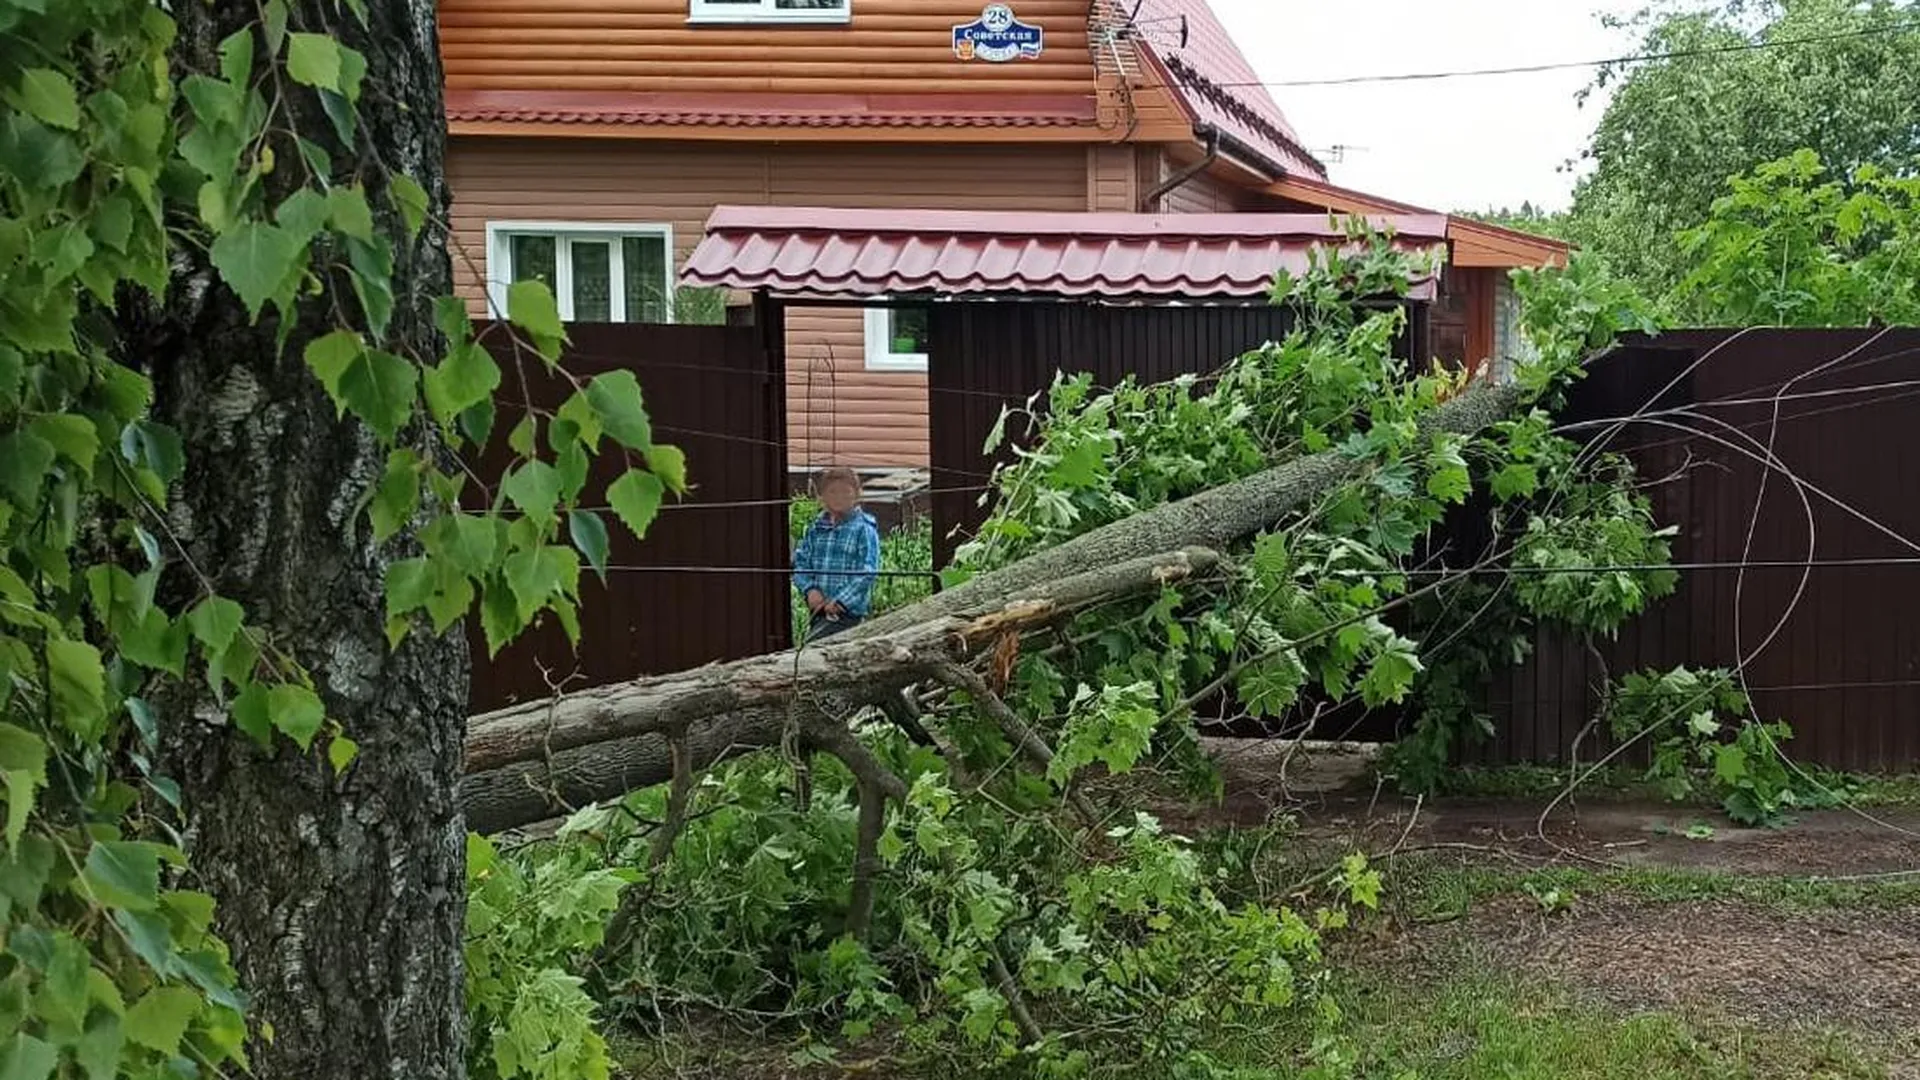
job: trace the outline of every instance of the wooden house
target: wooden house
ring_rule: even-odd
[[[555,287],[564,316],[579,323],[711,319],[713,297],[675,289],[676,275],[717,205],[1052,212],[1205,213],[1330,211],[1407,215],[1419,208],[1333,186],[1204,0],[1028,0],[982,7],[979,0],[440,0],[458,286],[479,315],[514,277],[543,276]],[[917,467],[929,462],[925,318],[910,310],[798,307],[787,314],[788,429],[791,466]],[[1564,259],[1563,244],[1461,219],[1446,220],[1451,260],[1430,319],[1436,352],[1473,363],[1497,354],[1512,319],[1505,270]]]

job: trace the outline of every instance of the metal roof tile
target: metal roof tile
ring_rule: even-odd
[[[1345,222],[1317,214],[1164,215],[888,210],[721,206],[710,217],[704,238],[681,272],[689,285],[759,290],[796,298],[861,299],[903,294],[1056,296],[1122,300],[1258,299],[1266,295],[1277,270],[1303,271],[1314,247],[1350,244]],[[1374,227],[1390,230],[1406,250],[1433,252],[1434,272],[1409,283],[1415,298],[1431,299],[1446,246],[1446,218],[1438,215],[1376,215],[1367,219]]]
[[[1173,87],[1198,122],[1212,126],[1285,170],[1325,179],[1326,169],[1304,145],[1244,54],[1214,13],[1208,0],[1142,0],[1133,20],[1149,29],[1140,36],[1149,52],[1166,68]],[[1186,29],[1184,46],[1172,39],[1170,26],[1183,23]]]
[[[1089,126],[1097,121],[1093,95],[1025,95],[892,94],[882,95],[706,93],[622,93],[555,91],[448,90],[445,106],[449,122],[754,127],[1014,127]]]

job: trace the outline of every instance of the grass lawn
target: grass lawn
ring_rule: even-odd
[[[1416,1075],[1424,1080],[1709,1080],[1780,1077],[1864,1080],[1888,1076],[1885,1058],[1850,1035],[1838,1032],[1775,1031],[1695,1019],[1664,1011],[1631,1012],[1579,1002],[1573,991],[1538,979],[1477,969],[1463,958],[1459,968],[1411,980],[1386,972],[1348,976],[1338,988],[1346,1015],[1336,1028],[1355,1080],[1395,1080]],[[1276,1069],[1270,1076],[1300,1075]]]
[[[1905,940],[1920,949],[1920,881],[1822,882],[1685,869],[1536,869],[1427,855],[1398,859],[1386,878],[1388,906],[1374,936],[1363,931],[1335,951],[1337,1022],[1248,1036],[1220,1055],[1245,1070],[1234,1080],[1763,1080],[1902,1080],[1920,1075],[1920,1015],[1898,1008],[1920,977],[1887,970]],[[1891,1011],[1848,1007],[1849,987]],[[1297,1052],[1318,1042],[1322,1048],[1317,1069]]]

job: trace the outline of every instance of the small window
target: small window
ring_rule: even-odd
[[[797,23],[844,23],[850,20],[850,0],[690,0],[689,21],[721,23],[774,22]]]
[[[928,366],[928,312],[926,308],[872,308],[866,312],[866,365],[869,370],[925,372]]]
[[[1503,277],[1496,281],[1494,304],[1495,308],[1492,376],[1496,382],[1505,384],[1513,381],[1518,367],[1535,359],[1536,350],[1521,324],[1521,303],[1509,280]]]
[[[570,223],[489,223],[488,270],[490,301],[497,317],[505,314],[507,289],[514,280],[540,280],[553,290],[562,319],[569,322],[631,322],[664,323],[673,321],[673,293],[670,227],[663,225],[605,225]]]

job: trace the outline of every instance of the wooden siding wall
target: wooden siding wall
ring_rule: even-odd
[[[851,0],[851,23],[822,25],[764,24],[689,25],[689,0],[441,0],[438,14],[448,88],[463,90],[548,90],[630,92],[828,93],[832,94],[989,92],[1021,94],[1091,94],[1096,72],[1089,45],[1087,0],[1022,0],[1017,9],[1021,20],[1044,27],[1047,45],[1041,58],[1015,64],[958,63],[951,54],[951,29],[980,17],[981,0]]]
[[[1152,212],[1171,213],[1227,213],[1258,212],[1272,208],[1262,194],[1237,185],[1211,172],[1202,172],[1162,197],[1158,206],[1149,208]],[[1154,185],[1174,176],[1189,166],[1156,149],[1152,152],[1157,160]],[[1151,190],[1151,184],[1141,193]]]
[[[722,203],[954,209],[1079,211],[1089,208],[1090,171],[1086,147],[892,146],[865,144],[738,144],[470,138],[454,138],[449,154],[457,288],[477,318],[485,315],[486,224],[490,221],[573,221],[671,225],[677,266],[698,242],[712,208]],[[791,465],[923,466],[928,463],[927,381],[920,373],[866,371],[863,315],[845,308],[793,308],[787,316],[788,430]]]
[[[1469,367],[1492,359],[1495,347],[1495,297],[1500,271],[1486,268],[1463,268],[1458,270],[1459,287],[1464,299],[1466,320],[1464,330],[1465,362]]]
[[[1465,365],[1469,364],[1467,343],[1470,318],[1470,299],[1463,290],[1465,285],[1458,271],[1450,268],[1442,277],[1442,290],[1429,311],[1431,348],[1435,358],[1451,363]]]
[[[1136,209],[1141,191],[1137,158],[1138,148],[1126,145],[1097,145],[1088,147],[1088,210],[1108,212],[1132,212]]]

